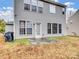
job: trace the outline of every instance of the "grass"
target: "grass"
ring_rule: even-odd
[[[70,38],[70,36],[58,36],[54,37],[48,37],[49,40],[66,40]]]
[[[79,45],[79,37],[77,36],[59,36],[57,37],[50,37],[47,39],[52,40],[56,40],[64,42],[64,44],[67,44],[68,42],[68,45],[77,45],[75,46]]]
[[[63,40],[71,38],[79,38],[79,36],[56,36],[52,37],[48,37],[48,39],[53,40]]]
[[[15,39],[15,40],[11,42],[7,42],[4,44],[10,47],[18,45],[30,45],[31,44],[29,40],[25,38],[23,39]]]
[[[76,43],[75,42],[79,41],[79,37],[77,36],[78,37],[74,36],[58,36],[56,37],[48,37],[49,40],[57,40],[70,42]]]
[[[0,59],[79,59],[79,37],[76,37],[72,36],[74,37],[70,36],[65,36],[61,37],[50,37],[47,39],[52,40],[58,40],[58,42],[57,43],[42,45],[30,45],[30,42],[26,39],[22,39],[16,40],[13,42],[9,42],[11,43],[7,42],[1,49],[0,47]],[[10,46],[12,47],[9,47]]]

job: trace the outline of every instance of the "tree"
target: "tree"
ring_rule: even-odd
[[[5,22],[2,18],[0,21],[0,33],[4,33],[5,31]]]

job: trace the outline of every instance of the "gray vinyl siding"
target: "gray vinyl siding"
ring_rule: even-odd
[[[67,35],[72,35],[79,36],[79,9],[75,14],[68,19],[67,28]],[[72,21],[72,22],[71,23],[71,21]]]
[[[14,13],[16,16],[14,18],[14,34],[15,38],[20,38],[33,37],[34,35],[34,29],[33,32],[32,36],[29,36],[25,35],[21,36],[19,33],[19,22],[20,20],[31,21],[34,23],[39,22],[42,24],[42,35],[47,36],[56,36],[65,35],[66,31],[66,20],[65,15],[62,14],[62,7],[56,6],[56,13],[54,14],[50,14],[49,11],[49,4],[48,3],[44,3],[43,9],[43,13],[34,12],[30,11],[32,12],[25,10],[24,9],[24,1],[22,0],[15,0],[15,2],[14,7],[15,5],[14,9]],[[62,34],[57,34],[55,35],[51,34],[53,35],[48,35],[47,30],[47,23],[57,23],[62,24]]]

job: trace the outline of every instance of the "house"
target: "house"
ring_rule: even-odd
[[[39,38],[53,36],[62,36],[66,35],[66,13],[65,15],[66,10],[66,6],[60,3],[52,1],[46,0],[14,0],[14,37],[15,39],[24,38]]]
[[[68,18],[67,29],[67,33],[68,35],[72,35],[79,36],[79,26],[78,28],[79,22],[79,9],[78,12],[77,10],[75,14]]]
[[[68,23],[69,18],[74,15],[77,10],[77,9],[74,10],[66,10],[66,23]],[[68,7],[68,9],[70,9],[70,7]],[[67,9],[67,8],[66,8],[66,9]]]
[[[8,22],[7,21],[5,28],[5,33],[8,32],[14,32],[13,27],[14,29],[14,25],[12,21]]]

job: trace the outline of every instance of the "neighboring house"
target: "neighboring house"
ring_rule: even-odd
[[[51,3],[49,0],[14,0],[14,37],[15,39],[24,38],[39,38],[43,37],[56,36],[62,36],[66,35],[66,13],[65,15],[66,10],[66,6],[57,2],[52,1]]]
[[[77,9],[73,10],[66,10],[66,23],[67,23],[70,17],[74,15],[77,10]],[[67,8],[65,9],[70,9],[68,8]]]
[[[14,26],[13,22],[7,22],[5,28],[5,33],[8,32],[14,32],[13,27],[14,29],[13,25]]]
[[[79,36],[79,26],[78,28],[79,24],[79,9],[74,15],[68,18],[67,29],[67,33],[68,35],[72,35]]]

